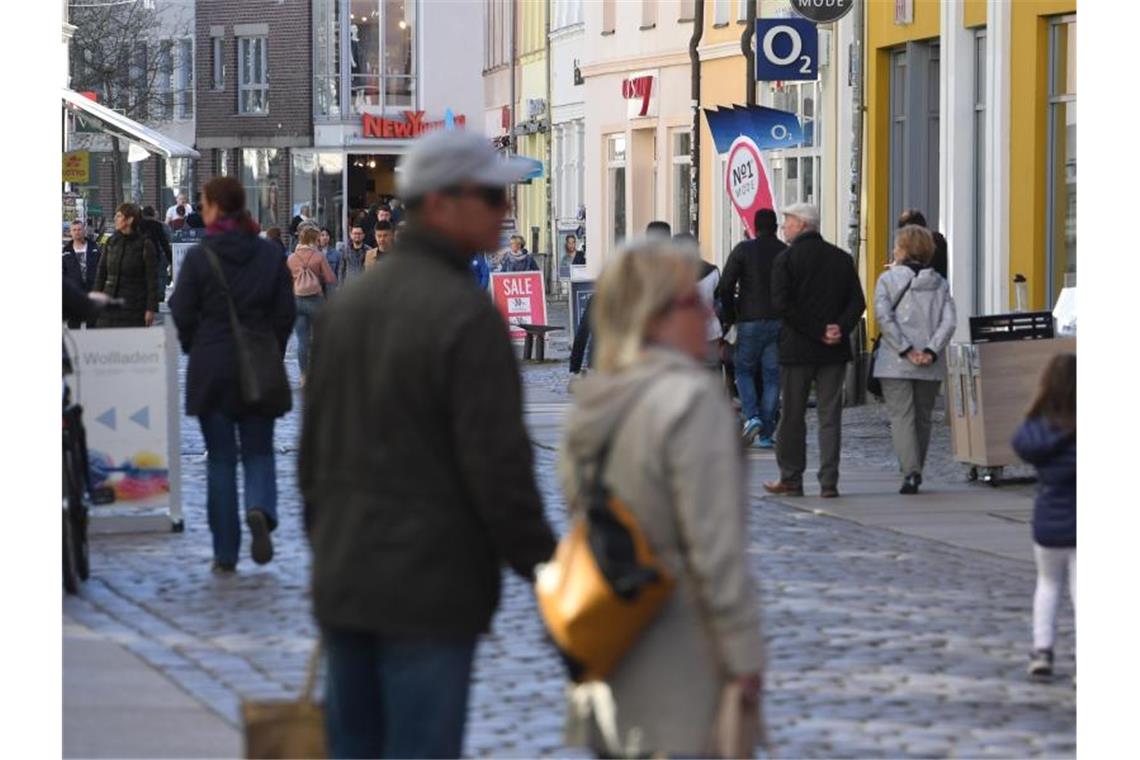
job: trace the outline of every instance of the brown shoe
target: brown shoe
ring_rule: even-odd
[[[836,487],[822,487],[820,496],[827,499],[834,498],[838,498],[840,494]]]
[[[767,482],[763,483],[764,488],[769,494],[793,497],[802,497],[804,494],[802,485],[796,485],[779,481]]]

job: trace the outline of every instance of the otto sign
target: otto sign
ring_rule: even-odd
[[[726,188],[730,199],[740,216],[750,236],[755,237],[754,219],[756,211],[765,208],[776,209],[771,187],[770,174],[757,146],[751,138],[741,135],[733,143],[728,154],[726,173]]]
[[[802,16],[817,23],[829,23],[837,21],[851,11],[859,0],[791,0],[792,9]]]

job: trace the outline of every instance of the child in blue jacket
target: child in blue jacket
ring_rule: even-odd
[[[1040,391],[1025,421],[1016,432],[1011,444],[1019,457],[1037,469],[1039,482],[1033,517],[1034,551],[1038,575],[1033,608],[1033,649],[1028,670],[1032,678],[1047,678],[1053,675],[1055,624],[1063,579],[1068,576],[1069,591],[1075,612],[1076,604],[1076,463],[1076,357],[1072,354],[1062,354],[1053,358],[1043,374]]]

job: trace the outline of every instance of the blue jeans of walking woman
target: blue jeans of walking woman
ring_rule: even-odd
[[[737,323],[737,340],[734,361],[737,388],[742,408],[742,415],[746,421],[755,418],[760,418],[763,437],[770,438],[775,434],[780,387],[779,346],[781,325],[779,320],[753,320]],[[762,381],[762,397],[757,399],[755,376],[759,370]]]
[[[238,500],[237,471],[239,455],[243,472],[246,513],[258,509],[265,515],[271,531],[277,526],[277,494],[273,442],[274,418],[250,415],[235,419],[219,411],[198,418],[207,448],[207,503],[208,521],[213,539],[214,560],[220,564],[233,565],[237,563],[241,544],[241,525]]]
[[[312,322],[317,312],[324,301],[324,297],[320,295],[295,297],[296,309],[296,318],[294,324],[294,331],[298,344],[298,365],[302,376],[308,373],[312,331]]]

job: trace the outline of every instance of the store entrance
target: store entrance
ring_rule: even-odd
[[[395,168],[399,156],[376,154],[350,154],[348,158],[348,183],[347,190],[349,219],[353,220],[377,203],[385,202],[396,195]]]

